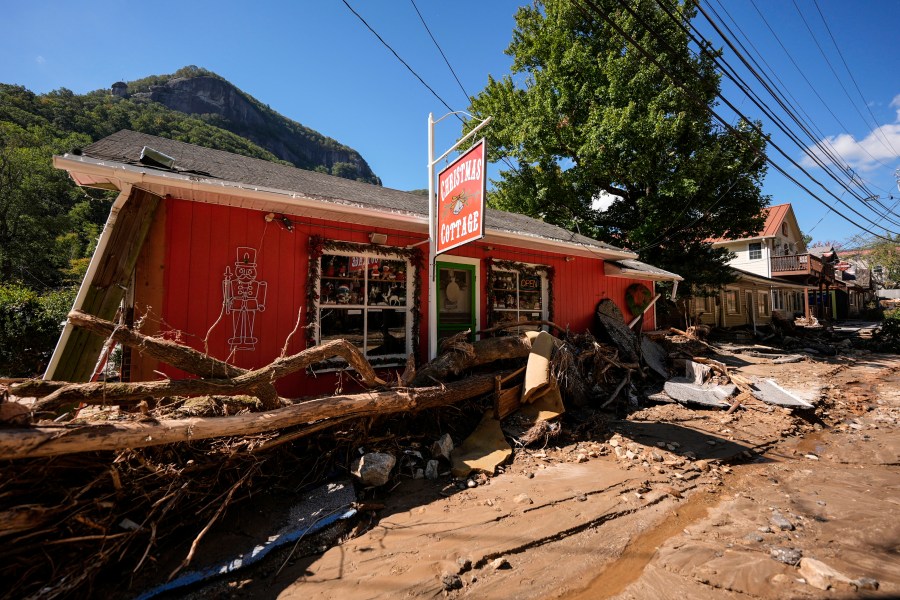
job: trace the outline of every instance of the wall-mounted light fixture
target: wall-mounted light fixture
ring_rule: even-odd
[[[571,262],[575,260],[575,257],[571,256],[566,256],[565,259],[566,262]]]
[[[492,246],[486,246],[485,245],[484,250],[489,252],[494,250],[494,247]]]
[[[374,244],[385,244],[387,240],[387,235],[382,233],[371,232],[368,237],[371,243]]]

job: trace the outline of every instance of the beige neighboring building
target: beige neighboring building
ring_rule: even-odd
[[[729,263],[737,279],[712,297],[695,297],[691,305],[691,316],[701,323],[723,327],[752,326],[771,323],[773,312],[790,319],[797,314],[806,314],[809,309],[807,303],[808,289],[817,287],[830,266],[823,264],[822,258],[808,253],[792,206],[787,203],[765,208],[765,222],[762,229],[755,235],[736,239],[723,238],[713,241],[713,247],[729,249],[735,256]]]

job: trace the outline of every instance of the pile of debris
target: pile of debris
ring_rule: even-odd
[[[438,358],[417,368],[411,356],[404,371],[389,381],[382,380],[355,346],[344,340],[330,341],[249,372],[168,340],[145,336],[134,330],[80,313],[71,313],[71,322],[195,376],[188,379],[133,383],[98,382],[81,384],[29,380],[9,384],[0,407],[0,453],[5,476],[0,483],[0,536],[5,541],[0,570],[11,597],[85,595],[105,581],[148,580],[141,572],[187,536],[191,546],[159,592],[247,565],[244,557],[201,573],[189,570],[203,538],[231,506],[271,489],[297,490],[320,487],[340,472],[354,479],[337,485],[342,490],[325,520],[305,514],[319,526],[373,509],[377,493],[401,477],[431,480],[449,477],[447,492],[477,486],[501,471],[517,449],[546,444],[563,434],[561,415],[575,408],[581,421],[567,421],[575,429],[605,425],[605,420],[593,421],[601,409],[635,409],[643,399],[683,402],[733,411],[754,399],[802,408],[809,407],[773,382],[744,380],[723,363],[700,356],[712,350],[700,328],[668,335],[639,334],[640,319],[626,323],[611,301],[599,304],[594,332],[574,334],[549,322],[537,323],[555,332],[510,332],[516,323],[481,332],[481,339],[472,343],[467,332],[443,341]],[[297,401],[279,397],[273,384],[279,379],[336,356],[347,362],[347,373],[366,391]],[[295,519],[272,538],[280,544],[302,535]],[[670,378],[670,370],[684,366],[686,378]],[[248,549],[248,556],[267,552],[272,546]],[[305,473],[301,481],[289,480],[292,473]]]

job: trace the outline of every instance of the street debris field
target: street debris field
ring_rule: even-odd
[[[900,597],[900,435],[900,355],[871,352],[874,327],[779,324],[752,332],[721,332],[698,328],[637,333],[608,305],[598,312],[594,331],[575,334],[545,322],[548,332],[485,331],[476,343],[461,335],[445,340],[435,361],[392,374],[376,373],[354,347],[339,340],[284,357],[257,371],[244,371],[182,346],[82,314],[69,315],[77,324],[195,375],[190,379],[139,383],[6,381],[0,409],[0,559],[3,598],[299,597],[648,598]],[[277,396],[273,382],[335,356],[347,361],[346,386],[361,391],[294,401]]]

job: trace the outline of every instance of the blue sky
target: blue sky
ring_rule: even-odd
[[[79,93],[107,87],[114,81],[168,73],[191,63],[216,72],[280,113],[358,150],[389,188],[426,188],[427,114],[443,115],[447,110],[339,0],[248,2],[219,1],[134,3],[114,0],[6,2],[0,34],[0,82],[21,84],[40,94],[63,86]],[[749,117],[762,119],[774,142],[833,193],[862,214],[855,215],[770,148],[770,156],[836,210],[830,210],[771,168],[763,188],[774,203],[793,202],[802,229],[820,240],[846,240],[861,231],[837,215],[841,212],[871,230],[900,232],[900,197],[893,171],[900,165],[900,53],[897,48],[900,1],[780,0],[708,0],[703,6],[717,9],[761,63],[772,69],[790,94],[789,103],[810,122],[817,142],[823,138],[856,174],[852,188],[858,196],[878,195],[866,203],[842,188],[772,124],[748,98],[726,81],[722,93]],[[509,71],[510,58],[503,53],[511,38],[517,2],[503,0],[442,2],[415,0],[418,7],[469,95],[481,91],[489,74],[499,78]],[[467,106],[467,98],[444,63],[409,0],[347,0],[448,105],[459,111]],[[461,128],[451,117],[437,126],[437,154],[454,142]],[[718,47],[724,45],[701,16],[694,21]],[[737,59],[727,48],[724,58],[751,82]],[[821,11],[841,54],[835,48],[817,9]],[[802,14],[822,48],[821,53],[801,18]],[[724,105],[719,107],[729,120],[735,117]],[[784,118],[770,97],[762,98]]]

